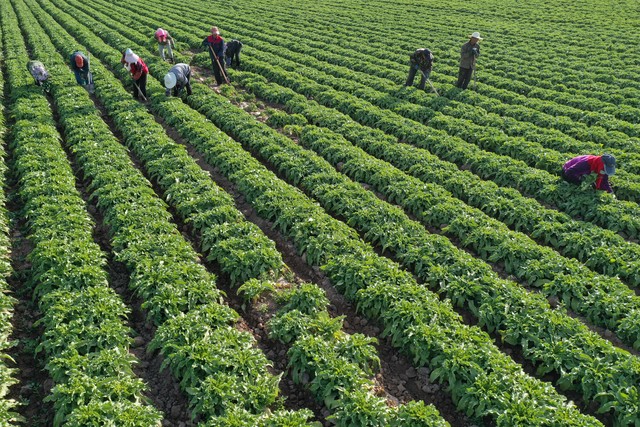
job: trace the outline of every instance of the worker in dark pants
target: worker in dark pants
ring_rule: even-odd
[[[615,174],[616,164],[615,156],[608,154],[604,154],[600,156],[592,155],[583,155],[572,158],[563,165],[561,173],[561,177],[566,181],[573,184],[580,185],[585,178],[592,173],[598,174],[593,187],[598,190],[602,190],[613,194],[609,181],[609,177]]]
[[[71,54],[70,59],[70,65],[75,75],[76,80],[78,84],[84,86],[89,83],[89,63],[87,58],[81,51],[76,51]]]
[[[237,69],[240,65],[240,52],[243,46],[242,42],[234,39],[230,41],[227,45],[225,54],[226,60],[226,67],[233,66]]]
[[[135,99],[139,99],[141,95],[145,102],[146,100],[146,87],[148,72],[148,68],[144,61],[130,49],[126,49],[121,60],[125,68],[130,72],[134,82],[133,95]]]
[[[424,90],[426,82],[429,77],[432,70],[432,65],[434,58],[430,50],[425,48],[417,49],[417,50],[410,55],[410,68],[408,77],[405,86],[412,86],[416,74],[419,70],[421,73],[421,80],[418,86],[419,89]]]
[[[191,70],[188,64],[183,63],[175,64],[164,77],[164,82],[166,90],[165,95],[170,97],[171,89],[173,89],[173,95],[178,97],[183,88],[186,88],[187,95],[192,95],[192,89],[190,84]]]
[[[462,89],[466,89],[472,77],[472,75],[475,69],[477,59],[480,54],[480,48],[479,41],[482,40],[479,32],[475,32],[469,37],[469,41],[462,46],[461,51],[461,55],[458,79],[456,86]]]
[[[217,27],[211,27],[211,34],[203,40],[202,45],[207,48],[212,64],[213,71],[216,82],[219,85],[225,82],[226,78],[225,61],[225,50],[226,48],[224,40],[220,35],[220,33]]]

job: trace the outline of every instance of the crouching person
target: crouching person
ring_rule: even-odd
[[[183,88],[186,88],[187,95],[192,95],[192,89],[190,84],[191,70],[188,64],[183,63],[179,63],[174,65],[164,77],[164,82],[166,90],[165,95],[170,97],[171,89],[173,89],[173,95],[178,97]]]
[[[421,79],[418,88],[424,91],[426,82],[429,78],[432,68],[434,57],[430,50],[426,48],[420,48],[410,55],[410,68],[408,77],[404,86],[412,86],[416,74],[419,70],[421,74]]]
[[[70,59],[70,64],[75,76],[77,83],[80,85],[86,86],[89,82],[89,63],[87,58],[81,51],[76,51],[71,54]]]
[[[613,194],[613,190],[609,182],[609,177],[615,174],[616,168],[616,161],[614,156],[609,154],[604,154],[600,156],[594,155],[583,155],[575,157],[567,161],[563,166],[561,172],[561,176],[565,181],[579,186],[586,178],[590,174],[596,174],[597,178],[593,186],[596,190],[602,190]]]
[[[27,64],[27,68],[30,73],[34,79],[37,86],[42,86],[44,82],[48,79],[49,75],[42,62],[34,60],[30,60]]]
[[[226,60],[226,66],[233,66],[237,69],[240,65],[240,52],[243,46],[242,42],[234,39],[227,43],[225,56]]]

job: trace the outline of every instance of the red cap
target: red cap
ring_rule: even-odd
[[[76,54],[75,59],[76,66],[80,68],[83,67],[84,63],[83,57],[81,55],[77,55]]]

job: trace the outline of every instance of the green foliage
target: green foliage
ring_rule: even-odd
[[[303,115],[299,114],[288,114],[282,111],[277,111],[272,113],[269,117],[266,122],[270,126],[276,128],[283,128],[288,125],[303,126],[307,124],[307,119]]]
[[[273,282],[255,279],[250,279],[237,288],[238,294],[242,297],[244,301],[250,301],[254,303],[265,293],[270,293],[275,292],[276,286]]]

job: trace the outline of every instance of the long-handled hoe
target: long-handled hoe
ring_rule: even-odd
[[[431,87],[436,95],[439,96],[440,96],[437,90],[425,73],[421,69],[421,72]]]
[[[230,81],[227,76],[220,62],[218,57],[213,50],[211,46],[212,45],[209,45],[209,49],[213,55],[218,65],[219,69],[223,76],[227,84],[230,84]]]
[[[138,91],[138,92],[145,102],[147,102],[147,98],[145,97],[137,83],[134,81],[133,83],[136,88]]]

